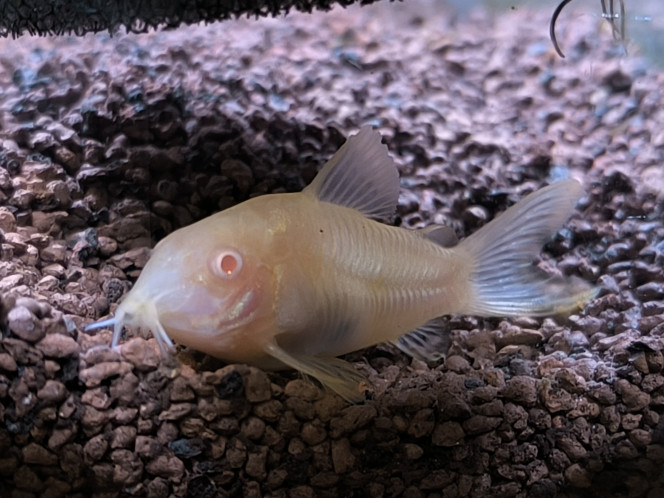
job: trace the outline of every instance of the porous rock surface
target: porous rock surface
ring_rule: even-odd
[[[424,4],[337,10],[323,16],[293,15],[281,20],[245,21],[138,36],[4,40],[0,42],[0,297],[0,495],[9,497],[56,496],[500,497],[664,496],[664,287],[663,78],[633,57],[623,57],[592,22],[558,28],[568,59],[556,57],[546,37],[547,15],[519,9],[492,20],[479,14],[452,26],[446,13]],[[451,346],[445,363],[427,366],[383,345],[346,356],[368,377],[372,391],[366,402],[352,406],[291,372],[269,373],[245,365],[227,365],[186,349],[173,358],[161,358],[153,339],[130,330],[119,351],[109,350],[110,331],[85,334],[81,327],[111,312],[146,263],[151,245],[173,230],[257,194],[300,190],[349,134],[368,122],[381,130],[403,176],[397,223],[410,227],[444,222],[464,237],[533,190],[559,178],[577,177],[587,192],[570,221],[545,248],[538,264],[549,272],[580,276],[601,288],[600,296],[576,314],[539,320],[447,317]]]

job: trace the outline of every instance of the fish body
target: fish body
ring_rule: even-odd
[[[437,318],[454,312],[486,316],[545,315],[571,310],[594,296],[595,290],[576,281],[547,278],[533,267],[532,261],[546,239],[565,221],[582,191],[577,181],[564,181],[536,192],[457,245],[451,228],[436,226],[421,230],[408,230],[375,221],[392,216],[399,192],[398,172],[378,134],[367,127],[349,139],[303,192],[259,196],[174,232],[159,243],[132,290],[119,305],[113,318],[92,324],[88,329],[114,325],[113,345],[117,345],[123,325],[151,329],[164,352],[175,341],[227,361],[249,363],[270,369],[290,367],[312,376],[351,401],[359,398],[360,375],[337,356],[389,340],[411,355],[427,360],[440,357],[440,331],[427,325]]]

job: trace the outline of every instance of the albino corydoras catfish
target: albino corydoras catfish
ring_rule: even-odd
[[[114,326],[112,345],[117,347],[123,325],[151,330],[163,352],[173,347],[173,340],[229,362],[247,363],[270,369],[290,367],[315,378],[350,401],[359,399],[361,375],[349,364],[336,356],[390,340],[413,356],[425,359],[439,358],[440,331],[430,326],[433,320],[445,314],[459,313],[486,316],[549,315],[565,312],[580,306],[595,295],[595,290],[577,281],[546,276],[532,264],[542,245],[566,220],[583,191],[575,180],[561,181],[534,193],[455,246],[448,227],[435,226],[413,231],[373,221],[393,217],[399,194],[399,175],[379,134],[367,127],[351,137],[321,170],[312,183],[301,192],[258,196],[172,233],[158,243],[137,282],[115,311],[115,317],[89,325],[86,330]]]

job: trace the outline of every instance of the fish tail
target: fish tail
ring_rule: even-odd
[[[565,180],[551,185],[533,193],[472,235],[460,242],[458,249],[473,259],[470,280],[471,289],[465,313],[486,316],[544,316],[568,312],[580,306],[597,295],[598,289],[577,278],[552,277],[545,274],[532,263],[542,246],[566,221],[583,191],[581,185],[573,180]]]

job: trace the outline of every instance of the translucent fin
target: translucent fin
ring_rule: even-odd
[[[459,240],[453,228],[445,225],[431,225],[418,231],[426,238],[443,247],[452,247],[458,244]]]
[[[264,351],[288,366],[318,380],[324,386],[335,392],[348,401],[354,403],[364,400],[361,384],[366,383],[366,379],[347,362],[333,357],[319,357],[299,355],[292,355],[274,343],[270,343]]]
[[[444,358],[449,348],[450,335],[445,323],[440,319],[434,319],[423,326],[411,332],[400,337],[394,343],[400,350],[412,357],[425,362],[435,362]]]
[[[393,217],[398,200],[400,185],[398,171],[385,145],[381,143],[381,135],[369,127],[363,127],[358,134],[351,136],[329,161],[324,166],[310,185],[302,191],[314,195],[322,201],[353,208],[371,218],[389,220]]]
[[[577,279],[548,278],[532,264],[543,245],[568,217],[583,192],[580,184],[573,180],[564,180],[533,193],[459,244],[458,249],[470,255],[474,261],[474,268],[470,277],[472,288],[467,308],[461,311],[465,313],[487,316],[515,316],[519,315],[542,316],[566,312],[581,306],[597,294],[598,290]]]

